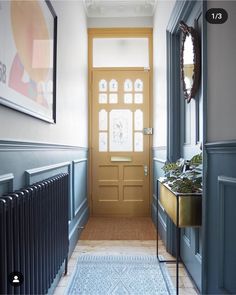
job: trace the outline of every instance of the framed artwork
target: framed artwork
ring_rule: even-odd
[[[50,1],[34,0],[28,1],[22,0],[0,1],[0,104],[51,123],[56,123],[56,51],[57,29],[57,18]]]

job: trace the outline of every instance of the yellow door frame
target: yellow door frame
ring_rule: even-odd
[[[88,176],[89,174],[88,191],[89,201],[90,215],[93,216],[92,207],[92,195],[91,191],[92,181],[92,171],[91,158],[92,154],[91,147],[92,127],[91,123],[92,105],[92,98],[93,94],[92,91],[93,55],[93,39],[96,38],[133,38],[147,38],[149,43],[149,54],[150,76],[149,87],[150,91],[149,116],[149,126],[152,127],[153,125],[153,115],[152,111],[153,107],[153,28],[89,28],[88,31],[88,98],[89,128],[89,135],[88,139],[89,149],[89,169]],[[152,180],[153,182],[152,151],[153,139],[151,136],[150,143],[149,161],[150,173],[150,179],[149,200],[150,216],[151,214],[151,202],[153,193],[153,189]]]

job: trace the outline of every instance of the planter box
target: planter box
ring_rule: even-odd
[[[200,227],[202,222],[202,193],[179,193],[173,192],[167,184],[163,183],[159,180],[160,187],[159,196],[159,200],[166,212],[172,220],[176,226],[181,227]],[[179,209],[177,213],[177,201]],[[179,220],[176,219],[178,215]]]

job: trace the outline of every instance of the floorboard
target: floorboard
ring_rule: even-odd
[[[116,218],[90,218],[88,223],[81,236],[82,239],[79,240],[69,261],[68,268],[68,272],[66,276],[62,277],[53,295],[64,295],[69,281],[70,281],[76,266],[77,258],[81,255],[91,254],[98,255],[156,255],[156,235],[155,228],[150,218],[133,218],[133,220],[124,218],[119,220]],[[180,285],[179,294],[182,295],[196,295],[197,292],[184,267],[180,263],[179,278],[179,287]],[[162,241],[159,239],[159,254],[168,259],[175,259],[168,253],[167,253]],[[167,264],[167,268],[173,283],[175,285],[176,276],[175,275],[175,264]],[[138,239],[133,239],[138,236]],[[108,239],[101,239],[105,237]],[[141,231],[145,231],[142,234]]]
[[[116,217],[117,218],[97,217],[91,217],[88,222],[80,237],[81,240],[156,240],[156,232],[154,224],[152,222],[151,218],[145,217],[126,218],[122,218]]]

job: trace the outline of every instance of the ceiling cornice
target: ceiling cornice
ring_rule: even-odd
[[[103,18],[110,17],[148,17],[153,16],[155,11],[156,5],[157,0],[100,0],[83,0],[86,13],[88,17],[99,17]]]

